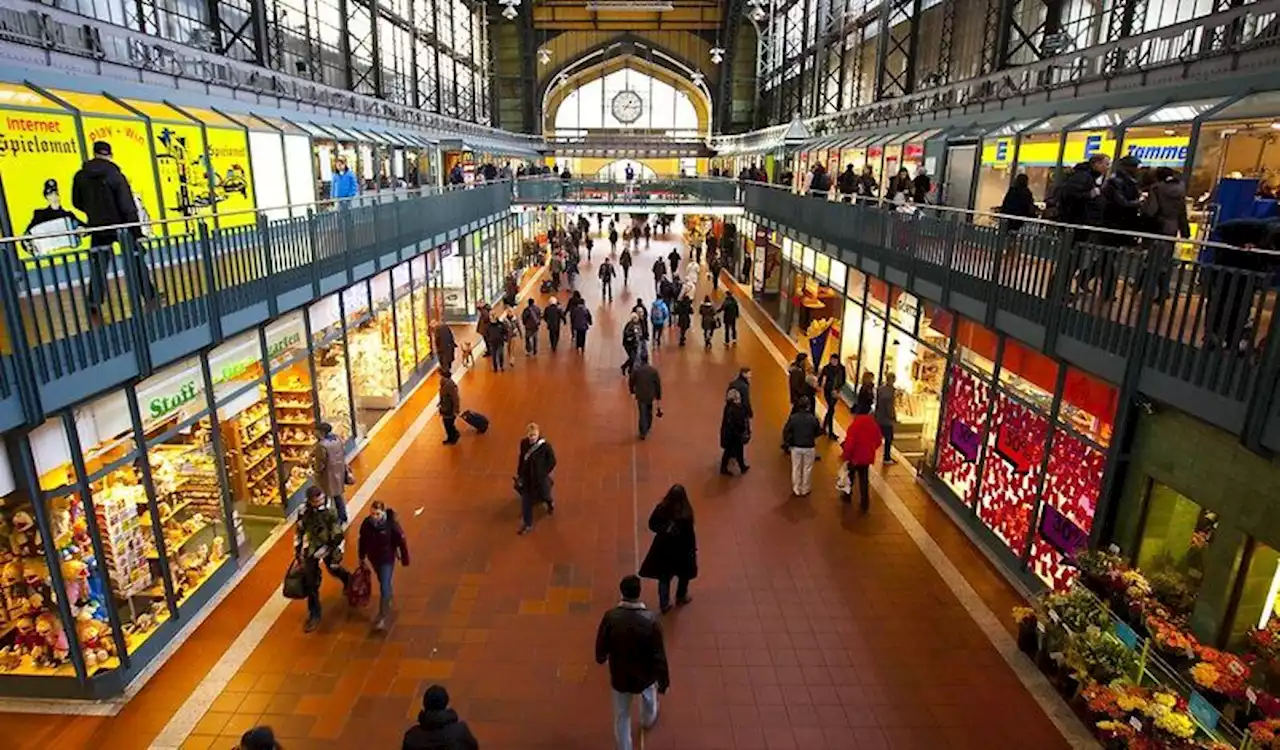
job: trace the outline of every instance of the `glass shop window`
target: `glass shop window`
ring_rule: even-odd
[[[1218,516],[1162,483],[1150,481],[1144,520],[1137,556],[1136,564],[1150,580],[1155,597],[1177,613],[1190,614],[1203,578],[1206,554],[1218,525]]]

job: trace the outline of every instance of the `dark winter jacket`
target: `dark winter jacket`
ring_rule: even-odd
[[[801,396],[805,395],[805,382],[807,374],[803,365],[793,364],[789,369],[789,392],[790,402],[794,408]]]
[[[616,274],[614,266],[609,261],[601,264],[598,271],[598,275],[601,281],[607,283],[612,281]]]
[[[527,331],[536,333],[540,326],[543,317],[542,312],[536,305],[531,306],[526,306],[521,313],[521,322]]]
[[[741,405],[745,413],[746,418],[749,420],[754,417],[750,395],[750,382],[741,374],[730,383],[729,387],[737,391],[740,397]]]
[[[320,548],[329,548],[324,558],[337,562],[341,560],[341,552],[336,548],[343,540],[343,530],[333,503],[327,502],[323,506],[313,509],[308,503],[300,510],[297,523],[297,536],[295,544],[295,552],[308,559],[315,558]]]
[[[665,692],[669,684],[669,675],[661,625],[654,612],[645,609],[643,603],[623,601],[605,613],[598,628],[595,653],[597,663],[609,663],[611,687],[618,692],[638,694],[656,683],[659,690]]]
[[[925,174],[918,174],[912,179],[913,191],[913,199],[916,203],[921,204],[925,203],[932,186],[930,178]]]
[[[453,709],[421,711],[418,717],[418,724],[406,731],[402,745],[402,750],[479,750],[479,745],[466,723],[460,720]]]
[[[665,505],[659,504],[653,511],[648,521],[648,526],[655,536],[638,572],[640,577],[661,580],[679,576],[690,580],[697,577],[697,542],[693,518],[677,518]]]
[[[660,258],[653,263],[652,270],[655,278],[663,278],[667,273],[667,264]]]
[[[456,418],[461,411],[461,400],[457,383],[451,378],[440,378],[438,410],[442,418]]]
[[[452,363],[454,356],[456,347],[456,343],[454,335],[450,327],[446,325],[439,325],[435,331],[435,338],[436,352],[439,360],[447,365]]]
[[[814,413],[807,410],[801,410],[791,414],[784,426],[783,433],[783,445],[787,447],[812,448],[816,446],[817,440],[823,433],[822,425]]]
[[[536,443],[532,443],[526,438],[522,438],[518,458],[516,477],[523,489],[531,494],[536,502],[550,502],[553,482],[551,475],[557,464],[555,453],[550,443],[544,439],[539,439]]]
[[[691,326],[692,318],[694,311],[692,300],[687,297],[677,300],[673,313],[677,320],[678,327],[683,330],[688,330]]]
[[[632,369],[629,378],[629,387],[630,391],[638,402],[649,403],[662,400],[662,393],[661,378],[657,369],[647,362],[641,362]]]
[[[393,510],[387,508],[385,519],[381,525],[374,522],[372,516],[366,517],[360,527],[358,541],[358,556],[361,561],[367,560],[376,567],[396,562],[397,558],[404,565],[409,565],[409,555],[406,538]]]
[[[127,179],[116,164],[106,159],[95,158],[85,162],[80,170],[74,175],[72,189],[72,205],[86,215],[86,225],[92,228],[135,223],[139,221],[136,203]],[[91,233],[91,245],[96,246],[109,246],[118,238],[115,230]],[[129,231],[136,240],[143,236],[140,227],[134,226]]]
[[[1135,232],[1141,228],[1141,217],[1139,212],[1141,204],[1141,188],[1134,177],[1122,172],[1117,172],[1104,182],[1102,190],[1103,208],[1103,224],[1108,228]]]
[[[543,314],[544,320],[549,330],[557,330],[563,325],[565,316],[563,308],[557,303],[548,305]]]
[[[819,383],[826,398],[831,401],[845,385],[847,378],[845,367],[840,364],[829,364],[822,368],[819,375]]]
[[[1186,193],[1184,184],[1177,177],[1172,177],[1151,186],[1143,206],[1143,213],[1152,218],[1154,233],[1174,237],[1178,236],[1190,237],[1190,230],[1186,202]]]
[[[622,345],[627,352],[634,353],[640,345],[641,339],[641,330],[639,325],[635,320],[630,320],[624,326],[622,334]]]
[[[1073,171],[1062,183],[1055,193],[1056,208],[1058,220],[1064,223],[1094,226],[1100,224],[1102,217],[1100,198],[1092,193],[1097,186],[1097,177],[1087,161],[1076,165]]]
[[[632,256],[629,250],[623,250],[619,257],[619,265],[625,269],[629,269],[632,265]]]
[[[488,350],[491,352],[503,346],[509,338],[509,329],[503,321],[495,323],[491,322],[484,333],[484,337]]]
[[[590,312],[585,305],[576,305],[569,310],[569,317],[571,329],[575,331],[586,331],[591,325],[593,321]]]
[[[725,323],[731,323],[736,321],[740,315],[740,309],[737,300],[731,295],[727,295],[720,306],[720,312],[723,316]]]
[[[609,239],[611,243],[616,245],[618,238],[618,234],[616,230],[611,230],[609,234]]]
[[[750,429],[748,415],[742,404],[727,401],[723,410],[720,431],[720,445],[722,449],[729,449],[740,445],[744,445],[750,440]]]
[[[1034,196],[1029,187],[1014,185],[1009,188],[998,211],[999,213],[1010,216],[1035,217],[1038,212]],[[1024,222],[1014,219],[1005,219],[1005,226],[1008,232],[1016,232],[1023,226]]]
[[[716,308],[711,302],[704,301],[699,307],[699,311],[701,326],[703,330],[713,330],[717,327]]]
[[[839,175],[837,182],[838,192],[843,195],[850,195],[854,193],[857,187],[858,176],[851,166]]]

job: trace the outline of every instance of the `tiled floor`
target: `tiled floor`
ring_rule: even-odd
[[[673,684],[645,748],[1031,748],[1065,748],[1066,743],[896,519],[878,503],[866,517],[841,506],[834,497],[835,448],[824,449],[811,498],[789,499],[788,464],[774,442],[786,410],[785,375],[746,325],[738,346],[704,351],[695,333],[684,350],[669,344],[658,353],[666,413],[645,443],[635,438],[634,409],[621,375],[620,327],[636,295],[652,300],[652,277],[644,271],[667,245],[640,253],[630,288],[602,306],[590,265],[580,280],[596,316],[585,359],[568,350],[517,358],[515,369],[498,375],[480,366],[461,382],[463,405],[490,415],[494,426],[486,436],[467,432],[458,447],[443,448],[438,420],[431,423],[375,495],[400,511],[412,551],[412,566],[397,570],[397,615],[385,636],[369,633],[369,612],[349,612],[335,583],[325,582],[326,618],[319,633],[303,634],[304,606],[292,604],[199,721],[187,742],[189,748],[231,748],[238,734],[258,722],[273,725],[286,748],[395,748],[427,685],[443,682],[486,749],[583,750],[611,747],[607,673],[593,662],[594,633],[601,612],[615,602],[618,578],[635,569],[648,544],[647,513],[673,482],[687,486],[697,511],[701,576],[692,587],[694,602],[665,619]],[[278,584],[288,553],[283,545],[273,552],[120,716],[110,719],[22,717],[17,747],[145,748]],[[901,468],[885,478],[993,611],[1005,618],[1015,595]],[[533,535],[517,538],[518,506],[511,484],[519,437],[530,420],[539,422],[558,454],[556,518],[539,518]],[[742,363],[754,367],[755,440],[747,454],[754,471],[746,478],[718,476],[718,427],[724,388]],[[394,442],[436,389],[430,383],[378,440]],[[362,456],[365,472],[387,450],[384,443]],[[761,326],[785,354],[787,344],[764,321]],[[656,594],[648,581],[645,598],[654,606]],[[6,729],[18,718],[0,715]]]

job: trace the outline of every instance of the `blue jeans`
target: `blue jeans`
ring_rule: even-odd
[[[660,609],[666,609],[670,604],[670,596],[671,578],[661,578],[657,581]],[[676,592],[677,601],[685,600],[688,596],[689,579],[682,577],[678,577]]]
[[[892,460],[891,451],[894,438],[894,433],[895,425],[891,423],[889,424],[881,424],[880,428],[884,439],[883,444],[883,457],[886,462]]]
[[[310,620],[320,620],[322,611],[320,598],[321,580],[321,561],[311,558],[306,563],[309,567],[308,576],[311,585],[306,598]],[[344,589],[350,584],[350,573],[339,564],[335,563],[330,559],[325,559],[322,564],[331,576],[338,579],[342,582]]]
[[[348,513],[344,496],[340,494],[332,496],[332,498],[339,521],[345,527],[348,522]]]
[[[617,750],[632,750],[633,745],[631,731],[631,708],[635,694],[618,692],[613,690],[614,727]],[[641,702],[641,726],[645,729],[652,727],[658,717],[658,696],[656,683],[649,686],[640,694]]]
[[[393,573],[396,565],[394,561],[374,566],[375,573],[378,581],[380,598],[379,609],[379,617],[388,616],[393,594]]]

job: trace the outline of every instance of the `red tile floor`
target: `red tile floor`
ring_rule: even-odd
[[[513,370],[493,374],[484,359],[460,381],[464,406],[490,415],[494,427],[483,437],[467,430],[460,445],[444,448],[439,420],[432,420],[374,494],[399,511],[412,551],[412,566],[396,571],[397,612],[386,635],[369,632],[370,612],[348,611],[335,584],[325,581],[325,618],[319,633],[303,634],[304,605],[292,602],[195,725],[183,748],[228,748],[255,723],[272,724],[285,748],[394,748],[416,714],[426,686],[442,682],[486,749],[569,750],[612,747],[607,671],[593,662],[594,633],[601,612],[616,601],[618,579],[635,569],[648,544],[647,513],[672,483],[685,483],[697,508],[701,575],[691,587],[695,601],[664,619],[673,681],[644,748],[804,748],[1060,748],[1068,745],[898,521],[878,501],[866,517],[843,506],[834,497],[835,447],[824,448],[811,498],[789,498],[789,464],[774,444],[786,411],[785,374],[749,325],[740,325],[741,342],[704,351],[696,331],[682,350],[670,342],[655,355],[664,385],[664,412],[648,442],[637,441],[633,405],[619,371],[621,322],[637,296],[652,300],[651,260],[671,245],[657,242],[638,256],[634,277],[611,304],[601,304],[592,263],[578,280],[596,316],[584,358],[567,348],[518,357]],[[12,748],[141,748],[149,745],[279,583],[289,553],[281,543],[119,715],[110,719],[0,715]],[[883,476],[980,597],[1003,621],[1017,596],[901,467]],[[511,480],[519,437],[528,421],[537,421],[557,451],[557,514],[521,538]],[[754,367],[755,442],[747,450],[753,470],[746,478],[718,476],[718,425],[725,386],[742,364]],[[356,471],[366,477],[434,395],[434,381],[422,389],[360,458]],[[784,356],[795,351],[748,302],[748,311]],[[653,582],[646,582],[646,601],[657,606]]]

